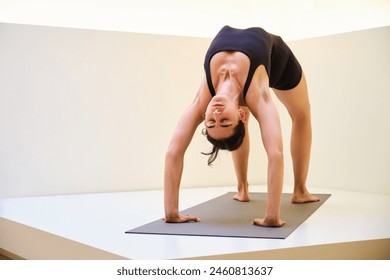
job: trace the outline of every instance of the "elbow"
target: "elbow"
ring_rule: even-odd
[[[165,161],[167,162],[172,161],[174,162],[178,160],[183,158],[184,157],[184,153],[178,149],[170,147],[169,147],[167,151],[166,152],[165,157]]]

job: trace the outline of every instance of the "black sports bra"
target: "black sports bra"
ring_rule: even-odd
[[[285,90],[295,87],[300,81],[302,74],[302,70],[298,62],[292,52],[280,37],[267,32],[263,29],[258,27],[254,27],[246,29],[238,29],[228,26],[224,26],[212,41],[205,57],[204,65],[208,86],[212,96],[216,95],[213,85],[210,70],[210,63],[212,58],[216,53],[224,51],[238,51],[247,55],[250,61],[250,66],[247,78],[244,85],[243,94],[245,98],[253,76],[259,65],[264,65],[270,81],[270,87]]]

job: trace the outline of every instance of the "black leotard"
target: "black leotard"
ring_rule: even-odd
[[[280,37],[267,32],[261,28],[256,27],[245,29],[238,29],[228,26],[224,26],[219,32],[213,40],[206,54],[204,65],[208,86],[213,97],[215,94],[215,90],[213,86],[210,70],[210,62],[212,58],[216,53],[224,51],[238,51],[248,55],[250,62],[250,67],[243,91],[244,99],[255,71],[260,65],[264,65],[269,78],[269,87],[284,90],[292,89],[299,83],[302,76],[302,70],[300,65],[296,58],[290,49]]]

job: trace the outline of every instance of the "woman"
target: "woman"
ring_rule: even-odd
[[[306,181],[309,165],[311,145],[311,127],[310,106],[305,77],[299,64],[292,52],[279,36],[271,34],[260,28],[236,29],[225,25],[211,43],[204,62],[206,77],[202,82],[194,101],[183,113],[175,130],[166,154],[165,165],[164,193],[165,221],[176,223],[201,220],[197,217],[181,215],[178,210],[180,181],[182,176],[184,155],[197,127],[203,122],[206,128],[204,133],[213,145],[209,160],[209,165],[215,159],[220,149],[231,151],[239,190],[233,198],[239,201],[249,201],[247,174],[249,151],[249,138],[247,126],[250,112],[258,122],[264,146],[268,157],[268,175],[267,188],[268,194],[265,217],[254,219],[254,225],[270,227],[281,227],[285,222],[281,219],[280,214],[284,167],[281,128],[278,114],[270,94],[271,87],[278,98],[286,107],[292,119],[291,152],[293,161],[294,177],[294,190],[291,200],[292,204],[318,201],[319,199],[307,192]]]

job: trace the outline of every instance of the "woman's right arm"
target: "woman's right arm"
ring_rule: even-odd
[[[203,114],[208,102],[202,99],[202,96],[205,96],[203,90],[204,83],[203,83],[194,101],[183,113],[175,129],[168,148],[165,158],[164,187],[164,196],[165,218],[166,222],[176,223],[192,221],[199,221],[198,217],[184,216],[179,213],[179,191],[184,162],[184,155],[189,145],[198,126],[203,120]]]

